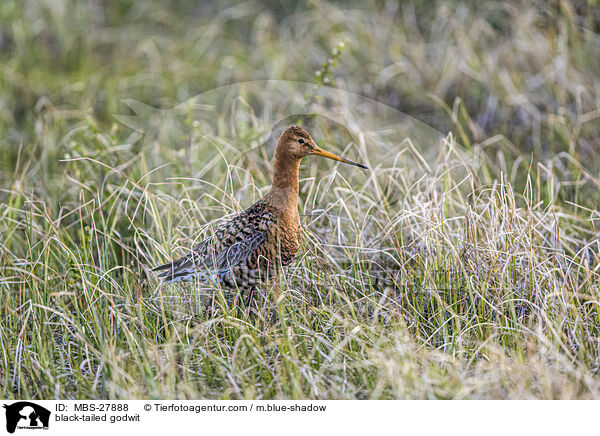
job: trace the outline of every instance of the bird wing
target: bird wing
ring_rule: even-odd
[[[221,251],[216,255],[215,264],[216,269],[220,270],[225,269],[230,269],[233,267],[241,264],[253,255],[256,250],[266,239],[266,232],[257,230],[247,235],[242,239],[234,243],[230,246]]]
[[[194,247],[189,254],[181,258],[157,267],[153,271],[165,270],[157,276],[163,278],[165,282],[186,281],[196,278],[205,279],[213,283],[220,281],[224,276],[229,275],[234,267],[242,264],[254,255],[256,251],[267,239],[266,231],[272,218],[270,213],[253,214],[251,209],[234,218],[217,229],[214,235],[204,240]]]

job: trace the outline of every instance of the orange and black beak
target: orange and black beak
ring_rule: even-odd
[[[312,155],[316,155],[325,157],[334,160],[349,164],[355,166],[365,169],[368,169],[368,167],[364,165],[350,160],[336,155],[332,153],[323,150],[315,145],[311,153]]]

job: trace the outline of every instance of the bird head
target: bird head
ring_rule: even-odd
[[[301,159],[310,155],[315,155],[324,157],[356,166],[361,168],[368,169],[368,167],[364,165],[336,155],[326,151],[317,146],[309,133],[304,129],[296,125],[290,125],[283,133],[280,138],[277,149],[294,158]]]

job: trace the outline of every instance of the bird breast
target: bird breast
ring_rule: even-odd
[[[283,215],[277,220],[277,224],[269,236],[271,244],[270,244],[274,251],[270,260],[275,260],[280,258],[280,261],[283,266],[290,264],[299,250],[301,237],[301,229],[297,214],[294,216],[289,216]]]

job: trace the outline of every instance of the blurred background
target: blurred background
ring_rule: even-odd
[[[600,12],[596,1],[418,1],[324,2],[268,1],[226,2],[102,0],[3,0],[0,8],[0,167],[6,175],[14,168],[19,144],[28,144],[28,153],[44,153],[48,160],[63,155],[62,136],[82,123],[111,127],[113,115],[124,111],[120,98],[133,98],[157,107],[169,107],[214,87],[253,79],[281,79],[330,84],[381,101],[426,123],[444,133],[453,130],[464,145],[481,144],[533,153],[538,160],[565,151],[597,170],[598,129],[600,81]]]

